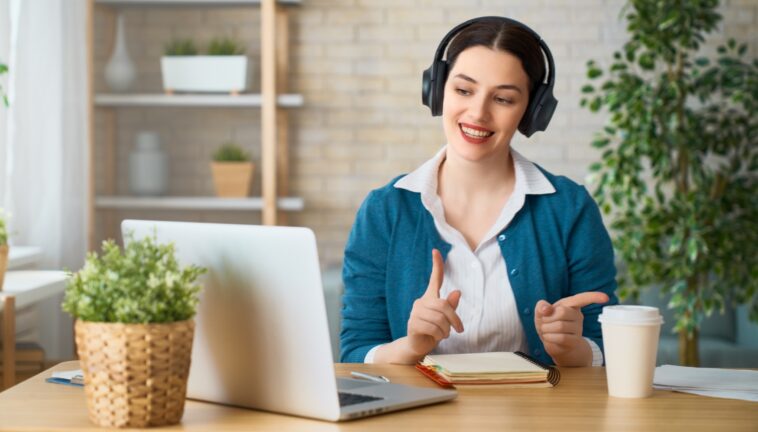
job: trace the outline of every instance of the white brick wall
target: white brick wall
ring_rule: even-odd
[[[357,208],[370,189],[383,185],[396,175],[407,172],[431,156],[445,142],[439,119],[432,118],[420,102],[420,74],[429,64],[439,40],[451,27],[470,17],[493,14],[507,15],[527,23],[547,41],[555,57],[558,76],[555,96],[561,101],[548,131],[527,139],[518,135],[512,143],[519,151],[551,171],[583,182],[588,166],[598,155],[588,144],[605,119],[579,108],[580,88],[585,82],[585,63],[591,57],[606,65],[612,52],[626,41],[625,26],[619,19],[624,0],[322,0],[304,0],[291,13],[291,89],[304,95],[306,107],[291,111],[291,193],[305,197],[306,211],[290,215],[289,223],[311,227],[316,231],[323,265],[338,264]],[[211,194],[212,188],[207,160],[214,148],[226,139],[236,139],[260,160],[259,112],[255,110],[131,109],[118,111],[119,191],[126,192],[126,159],[138,129],[158,130],[172,159],[171,194]],[[161,91],[158,61],[165,43],[173,36],[191,36],[205,44],[214,35],[230,35],[249,41],[248,55],[252,58],[252,91],[259,90],[259,10],[230,8],[168,9],[127,9],[127,35],[130,54],[140,68],[138,91]],[[722,8],[724,19],[718,35],[712,35],[703,51],[711,53],[730,36],[749,43],[751,57],[758,57],[758,0],[726,0]],[[152,213],[132,212],[121,216],[256,223],[261,219],[258,214],[207,212],[198,213],[174,212]],[[97,19],[96,66],[100,72],[109,55],[112,37],[106,20]],[[96,77],[96,88],[104,89],[102,73]]]

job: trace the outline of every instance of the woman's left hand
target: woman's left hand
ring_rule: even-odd
[[[584,317],[580,309],[590,304],[597,303],[601,304],[609,301],[608,295],[601,292],[585,292],[569,297],[563,298],[551,305],[545,300],[538,301],[535,307],[535,327],[547,353],[552,357],[556,364],[563,366],[590,366],[592,362],[592,352],[586,340],[582,337]]]

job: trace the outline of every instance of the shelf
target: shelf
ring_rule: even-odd
[[[103,5],[123,7],[136,6],[144,7],[149,6],[161,7],[170,6],[206,6],[210,7],[221,6],[260,6],[262,0],[95,0],[97,5]],[[277,3],[283,5],[297,5],[301,4],[301,0],[278,0]]]
[[[144,197],[122,196],[100,196],[96,198],[95,207],[103,209],[152,209],[175,210],[263,210],[263,199],[259,197],[243,198],[192,197]],[[301,211],[304,207],[303,199],[298,197],[279,197],[277,203],[278,210],[288,211]]]
[[[40,247],[20,246],[13,245],[9,247],[9,252],[7,268],[9,270],[35,265],[42,256],[42,251]]]
[[[118,94],[100,93],[95,95],[95,105],[103,107],[222,107],[262,107],[263,98],[261,94],[243,94],[235,96],[224,94],[179,94],[169,95],[160,93],[152,94]],[[277,97],[279,107],[299,107],[303,105],[303,97],[299,94],[282,94]]]

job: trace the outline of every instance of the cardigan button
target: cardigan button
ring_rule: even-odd
[[[533,351],[534,355],[538,356],[542,353],[541,349],[538,348]]]
[[[505,234],[500,234],[498,237],[498,241],[502,242],[506,240],[506,238],[507,238]]]
[[[532,312],[531,311],[529,307],[525,307],[523,310],[523,314],[528,315]]]
[[[518,275],[519,271],[517,268],[513,268],[515,269],[512,269],[510,273],[512,275],[510,276],[514,276]]]

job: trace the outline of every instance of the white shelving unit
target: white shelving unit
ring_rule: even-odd
[[[208,6],[212,7],[221,6],[260,6],[263,0],[96,0],[96,4],[103,5],[125,7],[133,6],[136,7],[148,7],[185,6]],[[301,3],[301,0],[278,0],[277,3],[284,5],[296,5]]]
[[[99,107],[226,107],[259,108],[263,105],[263,96],[259,94],[244,94],[236,96],[228,95],[176,94],[172,95],[162,94],[114,94],[100,93],[95,96],[95,105]],[[295,108],[303,105],[303,97],[298,94],[283,94],[277,96],[277,107],[282,108]]]
[[[99,196],[96,200],[96,207],[103,209],[145,209],[168,210],[263,210],[263,198],[226,198],[204,197],[141,197],[119,196]],[[289,211],[298,211],[303,209],[304,205],[302,198],[292,197],[279,197],[277,201],[278,210]]]
[[[302,95],[287,93],[289,29],[288,7],[300,4],[299,0],[88,0],[88,25],[89,69],[90,77],[103,72],[94,70],[94,50],[95,8],[102,8],[112,16],[121,8],[178,7],[261,7],[260,23],[250,23],[261,27],[261,93],[232,95],[216,94],[116,94],[104,92],[97,93],[90,87],[90,161],[94,160],[96,145],[101,146],[104,156],[103,194],[96,195],[94,187],[96,183],[94,164],[89,169],[91,181],[89,243],[91,250],[99,243],[95,233],[96,223],[102,215],[108,226],[119,221],[112,219],[119,210],[177,210],[196,211],[209,210],[262,212],[262,223],[269,225],[284,223],[284,211],[300,211],[305,206],[301,198],[288,196],[288,110],[302,106],[304,102]],[[150,198],[117,195],[115,173],[117,165],[116,154],[117,109],[157,109],[166,108],[239,108],[256,109],[261,119],[261,180],[262,196],[237,199],[207,197],[166,196]],[[95,143],[95,116],[101,116],[105,129],[104,142]]]

